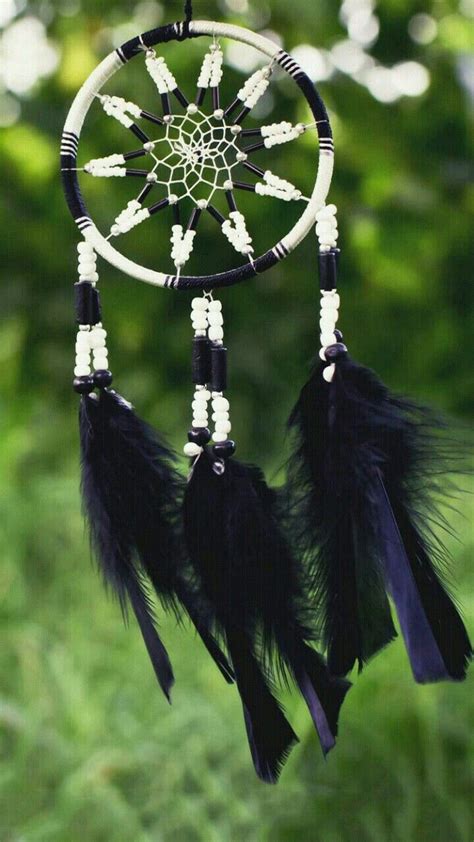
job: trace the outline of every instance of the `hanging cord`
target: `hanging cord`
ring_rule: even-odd
[[[185,37],[189,37],[189,26],[193,16],[192,0],[185,0],[184,7],[184,14],[185,18],[184,25],[184,31]]]

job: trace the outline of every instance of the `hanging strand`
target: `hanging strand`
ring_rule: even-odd
[[[192,0],[185,0],[184,7],[184,16],[185,18],[183,32],[185,38],[189,37],[189,26],[193,16]]]

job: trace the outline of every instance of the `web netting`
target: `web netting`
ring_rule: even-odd
[[[188,101],[163,57],[151,49],[144,50],[145,66],[160,95],[162,112],[159,116],[124,98],[105,94],[97,95],[106,115],[134,134],[142,144],[135,151],[124,153],[117,152],[88,161],[81,169],[91,177],[140,179],[144,182],[139,191],[118,214],[111,224],[108,239],[119,238],[170,205],[173,209],[173,223],[170,237],[171,257],[178,275],[191,256],[201,214],[207,213],[219,224],[222,234],[236,251],[252,262],[254,250],[252,237],[244,214],[238,207],[236,192],[241,191],[274,198],[284,202],[309,202],[308,197],[291,182],[269,169],[258,166],[252,159],[254,153],[292,142],[317,125],[281,121],[245,130],[244,124],[247,117],[267,91],[274,68],[273,61],[254,72],[240,88],[234,100],[226,107],[222,107],[220,89],[223,72],[223,51],[215,38],[204,56],[197,81],[197,91],[193,102]],[[185,201],[193,208],[187,220],[182,219]],[[184,113],[173,113],[172,98],[178,102]],[[130,162],[143,158],[144,168],[130,167]],[[211,100],[208,114],[205,109],[206,98]]]

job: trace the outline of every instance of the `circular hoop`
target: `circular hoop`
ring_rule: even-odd
[[[314,226],[317,211],[323,206],[329,191],[333,171],[334,151],[330,123],[323,101],[309,78],[289,54],[261,35],[237,26],[208,21],[192,21],[188,24],[180,22],[159,27],[130,40],[106,57],[90,75],[75,97],[65,123],[61,145],[61,166],[64,191],[69,209],[84,238],[91,244],[97,253],[115,267],[132,277],[153,285],[182,289],[197,288],[208,289],[231,285],[261,273],[271,267],[291,253]],[[83,199],[75,169],[80,136],[84,121],[92,103],[106,82],[132,58],[157,44],[200,36],[227,37],[255,48],[280,66],[296,82],[306,99],[314,117],[319,139],[319,161],[314,189],[302,215],[287,235],[272,248],[256,259],[237,268],[209,276],[183,276],[167,275],[140,265],[121,254],[99,231],[89,215]]]

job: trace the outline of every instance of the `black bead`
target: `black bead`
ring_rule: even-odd
[[[220,459],[225,459],[231,457],[235,453],[236,447],[235,441],[230,440],[224,441],[226,442],[216,443],[213,447],[213,452],[216,457]]]
[[[82,376],[80,377],[76,377],[73,381],[73,385],[74,391],[80,394],[87,394],[91,393],[94,389],[94,378],[91,376]]]
[[[325,356],[327,361],[331,363],[336,361],[347,354],[347,347],[342,343],[339,342],[329,346],[325,350]]]
[[[100,388],[104,388],[112,384],[113,378],[112,372],[108,370],[99,370],[94,373],[93,377],[95,385]]]
[[[211,434],[209,428],[196,428],[188,431],[188,441],[202,446],[206,445],[211,439]]]

